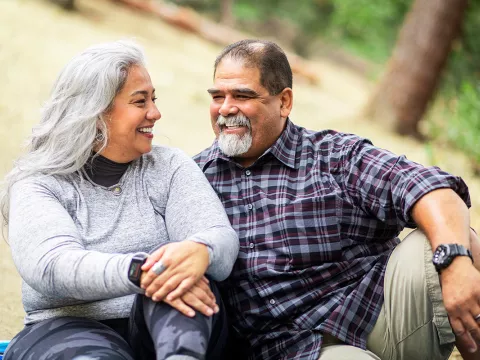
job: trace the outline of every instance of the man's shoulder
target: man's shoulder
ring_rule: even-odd
[[[199,153],[193,156],[193,160],[196,162],[199,167],[203,168],[203,166],[211,157],[212,152],[213,148],[213,144],[212,146],[206,148]]]
[[[330,129],[320,130],[322,131],[309,130],[304,128],[298,127],[299,132],[301,135],[301,139],[302,143],[310,143],[314,147],[320,149],[340,150],[354,146],[359,143],[367,143],[372,144],[369,140],[360,136],[354,134],[342,132]]]

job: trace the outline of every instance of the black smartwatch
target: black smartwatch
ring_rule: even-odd
[[[466,249],[464,246],[457,244],[440,244],[436,249],[433,254],[432,261],[436,269],[439,274],[451,264],[455,257],[460,256],[469,256],[473,263],[473,258],[470,250]]]
[[[138,254],[140,255],[136,255],[132,258],[128,271],[128,278],[132,283],[138,287],[140,286],[140,279],[142,272],[142,268],[141,270],[142,265],[146,262],[148,256],[144,254]]]

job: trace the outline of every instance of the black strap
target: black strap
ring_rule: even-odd
[[[472,254],[470,250],[466,248],[462,245],[457,244],[453,244],[454,252],[454,253],[450,255],[455,255],[468,256],[472,260],[472,264],[474,262]]]

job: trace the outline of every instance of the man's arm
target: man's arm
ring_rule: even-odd
[[[469,257],[458,255],[448,267],[441,272],[440,278],[444,303],[453,331],[462,344],[472,352],[477,350],[476,342],[480,342],[480,328],[474,317],[480,313],[480,273],[475,267]],[[451,189],[439,189],[430,192],[419,199],[412,208],[411,215],[421,230],[423,230],[430,242],[434,251],[439,244],[459,244],[468,249],[472,249],[469,211],[464,201]],[[480,261],[477,244],[473,250],[475,260]],[[478,241],[475,235],[473,241]]]

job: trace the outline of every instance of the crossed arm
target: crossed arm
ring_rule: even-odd
[[[219,308],[214,295],[210,289],[208,280],[204,275],[207,269],[209,261],[209,254],[206,246],[192,241],[187,241],[172,243],[165,245],[151,254],[142,268],[143,272],[141,278],[141,286],[145,291],[145,295],[155,301],[163,301],[176,309],[185,315],[191,317],[195,316],[195,309],[208,317],[219,311]],[[156,275],[153,271],[150,271],[151,267],[160,259],[166,268],[160,275]]]
[[[53,298],[63,298],[74,303],[78,300],[93,301],[118,297],[140,292],[138,288],[128,280],[127,272],[133,253],[119,253],[115,251],[118,242],[110,238],[113,252],[86,248],[80,232],[67,210],[60,202],[56,186],[28,179],[14,185],[11,196],[9,235],[13,258],[22,277],[28,285],[40,293]],[[229,223],[220,201],[195,163],[190,159],[183,162],[181,158],[173,169],[174,174],[168,184],[170,191],[165,217],[170,243],[150,255],[155,261],[161,257],[168,269],[156,282],[162,292],[155,297],[159,301],[178,287],[172,296],[181,297],[197,310],[208,313],[216,308],[206,281],[201,278],[208,273],[214,280],[221,280],[229,274],[238,253],[238,238]],[[158,181],[152,172],[151,194],[161,193],[162,188],[157,185]],[[183,306],[180,310],[185,313],[189,310]],[[139,252],[146,251],[140,245]],[[165,299],[170,303],[176,299]],[[203,299],[203,305],[196,301]]]

